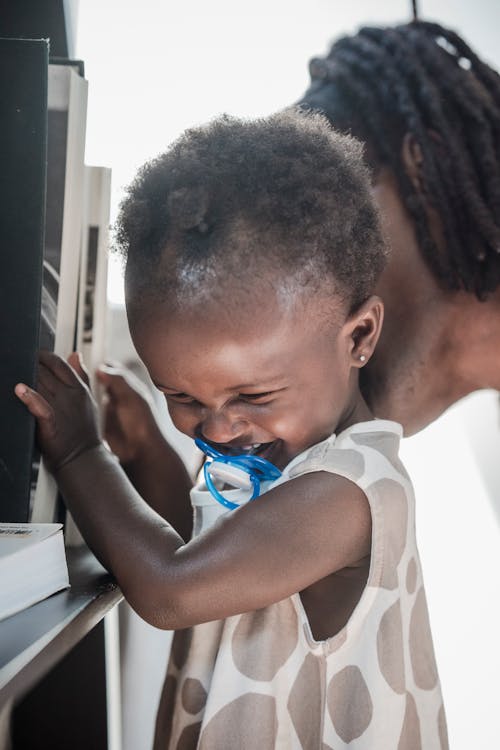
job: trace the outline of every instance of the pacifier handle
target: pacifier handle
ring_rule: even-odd
[[[272,463],[261,457],[248,454],[240,454],[232,457],[222,453],[199,438],[195,438],[195,443],[199,449],[203,451],[208,459],[204,466],[204,475],[207,488],[218,502],[230,509],[237,509],[239,505],[225,498],[215,486],[210,473],[210,468],[213,463],[219,463],[231,466],[245,472],[249,476],[253,489],[251,501],[260,495],[260,482],[266,480],[277,480],[281,475],[281,471]]]
[[[210,467],[218,460],[216,459],[213,461],[205,463],[204,468],[204,477],[208,489],[214,498],[221,504],[231,510],[237,509],[240,505],[225,498],[215,485],[210,474]],[[253,491],[249,501],[254,499],[260,494],[260,482],[258,478],[247,472],[252,484]]]

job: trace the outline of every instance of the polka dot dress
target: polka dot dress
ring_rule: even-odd
[[[366,493],[372,513],[372,545],[370,569],[366,587],[345,628],[324,642],[314,640],[299,594],[257,611],[176,632],[157,719],[154,750],[368,750],[448,750],[445,716],[434,656],[421,570],[415,539],[413,487],[398,457],[401,426],[393,422],[377,420],[357,424],[306,451],[289,464],[278,483],[315,471],[329,471],[353,481]],[[225,511],[202,486],[192,490],[196,535],[206,529]]]

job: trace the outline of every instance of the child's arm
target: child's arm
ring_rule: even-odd
[[[192,511],[189,499],[189,492],[192,483],[183,462],[166,440],[158,425],[150,404],[144,397],[129,381],[124,373],[115,368],[107,368],[97,371],[97,378],[106,389],[107,403],[105,408],[104,431],[106,439],[138,493],[155,511],[168,520],[185,540],[190,538],[192,530]],[[85,374],[78,371],[75,361],[70,361],[81,377]],[[172,498],[177,498],[177,502],[172,502]],[[186,501],[180,502],[181,497]]]
[[[40,369],[39,394],[19,384],[15,391],[37,418],[40,442],[70,509],[89,545],[105,566],[113,572],[127,599],[142,617],[157,627],[178,628],[260,608],[289,596],[333,572],[355,563],[370,553],[371,517],[366,496],[356,485],[340,477],[323,472],[303,476],[275,488],[262,497],[227,515],[209,531],[187,544],[172,528],[141,499],[116,461],[99,441],[88,393],[71,368],[53,355],[45,355]]]

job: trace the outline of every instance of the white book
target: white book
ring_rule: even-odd
[[[107,288],[111,184],[111,172],[109,168],[85,165],[84,186],[84,212],[82,230],[82,244],[77,334],[77,348],[82,354],[83,360],[89,372],[93,393],[97,393],[94,373],[97,367],[104,362],[105,354],[105,341],[107,314]]]
[[[62,528],[61,524],[32,524],[0,523],[0,620],[18,612],[38,602],[59,591],[69,587],[69,581]]]
[[[89,374],[91,388],[98,404],[101,417],[103,412],[103,393],[95,377],[95,370],[105,359],[105,339],[107,315],[107,284],[111,183],[111,172],[109,168],[85,165],[84,191],[78,311],[76,344]],[[66,546],[78,546],[84,543],[69,511],[66,515]]]
[[[40,348],[52,350],[66,359],[74,348],[77,310],[84,187],[84,161],[87,101],[87,81],[79,75],[77,67],[69,65],[49,65],[48,88],[48,154],[47,179],[46,236],[44,256],[40,340]],[[30,521],[35,522],[52,522],[56,513],[57,487],[52,477],[41,460],[38,475],[34,477],[34,496]]]

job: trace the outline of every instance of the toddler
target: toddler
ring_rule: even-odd
[[[179,458],[170,448],[157,457],[156,468],[135,484],[162,501],[146,503],[100,438],[91,399],[76,356],[68,363],[42,352],[37,392],[20,383],[15,391],[37,419],[40,443],[69,507],[90,547],[116,578],[127,600],[147,622],[176,631],[156,726],[155,750],[240,750],[305,749],[430,750],[447,747],[445,722],[414,531],[414,502],[411,484],[398,456],[401,425],[374,418],[360,393],[357,376],[374,351],[383,321],[383,303],[372,291],[386,258],[359,143],[334,133],[322,117],[290,111],[252,122],[223,117],[204,127],[189,130],[164,154],[142,168],[121,208],[117,236],[126,260],[126,304],[132,339],[155,385],[163,392],[174,424],[208,452],[206,476],[193,490]]]

